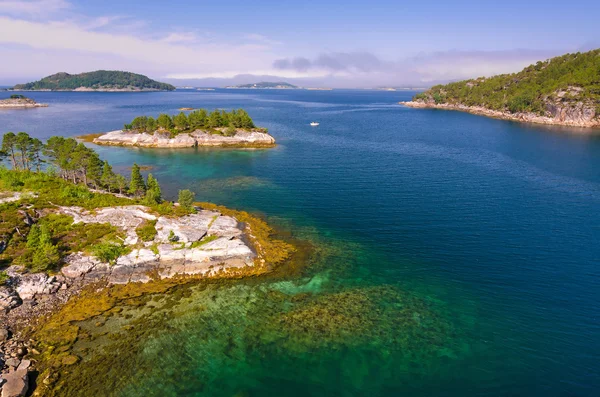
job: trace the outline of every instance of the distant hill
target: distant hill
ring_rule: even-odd
[[[515,74],[505,74],[487,78],[482,77],[448,84],[435,86],[424,92],[414,96],[413,101],[405,104],[414,107],[427,107],[450,108],[481,113],[475,106],[499,113],[492,115],[500,117],[502,113],[509,118],[517,114],[524,121],[543,122],[549,124],[557,124],[587,126],[600,126],[600,48],[586,53],[573,53],[538,62]]]
[[[225,88],[248,89],[296,89],[300,88],[294,85],[293,85],[286,82],[261,82],[253,84],[247,84],[231,86]]]
[[[48,76],[38,81],[22,84],[14,85],[13,90],[41,90],[64,91],[152,91],[161,90],[170,91],[176,89],[172,85],[155,81],[143,75],[128,72],[99,70],[99,71],[90,72],[73,75],[63,72]]]

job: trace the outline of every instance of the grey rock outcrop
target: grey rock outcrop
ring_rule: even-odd
[[[161,148],[182,148],[200,146],[246,146],[250,147],[255,146],[271,146],[275,144],[275,139],[267,133],[260,130],[250,130],[250,131],[239,129],[234,136],[227,136],[216,134],[212,134],[202,130],[197,130],[191,133],[182,133],[172,138],[169,134],[158,131],[152,134],[146,133],[140,133],[122,130],[111,131],[94,139],[94,143],[102,145],[133,146]]]

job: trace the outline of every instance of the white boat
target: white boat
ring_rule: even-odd
[[[310,125],[314,127],[315,126],[319,126],[319,123],[317,122],[311,122]]]

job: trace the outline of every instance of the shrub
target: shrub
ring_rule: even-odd
[[[185,208],[192,208],[194,200],[195,200],[195,193],[194,193],[187,189],[183,190],[180,190],[178,194],[178,201],[181,206]]]
[[[116,242],[112,241],[105,241],[107,242],[102,242],[91,247],[91,251],[94,256],[100,261],[114,265],[119,257],[127,253],[128,249],[121,243]]]
[[[173,243],[179,241],[179,237],[176,235],[175,234],[173,230],[171,230],[168,236],[168,240]]]
[[[136,233],[141,240],[145,242],[153,241],[157,233],[155,226],[156,224],[156,220],[150,220],[146,221],[136,228]]]
[[[8,275],[5,271],[0,271],[0,285],[2,285],[6,284],[7,280],[8,282],[10,278]]]

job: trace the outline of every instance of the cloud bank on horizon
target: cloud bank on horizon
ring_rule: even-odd
[[[443,47],[443,43],[436,47],[434,40],[425,43],[423,37],[389,37],[389,30],[394,23],[383,20],[378,28],[370,25],[368,16],[357,19],[354,15],[332,14],[327,36],[311,33],[309,20],[302,22],[308,27],[296,34],[293,23],[281,26],[235,20],[235,28],[207,23],[200,30],[197,23],[185,20],[186,14],[194,14],[194,10],[187,2],[185,8],[177,7],[178,0],[167,7],[161,2],[139,3],[148,13],[139,12],[142,8],[121,9],[118,2],[106,1],[106,9],[93,9],[65,0],[0,0],[0,52],[4,61],[0,63],[0,85],[34,80],[61,71],[72,73],[103,69],[132,71],[174,83],[222,85],[254,82],[259,79],[283,79],[302,85],[345,87],[403,86],[421,87],[447,81],[516,71],[531,63],[570,51],[594,48],[594,34],[585,35],[580,31],[568,40],[559,40],[555,46],[531,46],[537,40],[521,40],[513,47],[509,39],[484,48],[465,41],[464,46]],[[344,29],[343,22],[352,22],[355,33],[365,29],[359,40],[352,40],[352,32],[335,36]],[[208,21],[212,12],[216,17],[222,10],[214,6],[196,11]],[[157,24],[156,19],[160,11],[175,13],[175,19]],[[284,10],[268,7],[274,19]],[[461,36],[459,27],[455,34],[450,29],[446,35],[456,34],[457,41]],[[369,38],[370,32],[380,31],[382,36]],[[266,11],[254,9],[258,19]],[[592,27],[591,33],[600,33],[600,28]],[[314,30],[323,29],[322,25],[314,25]]]

